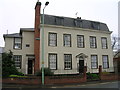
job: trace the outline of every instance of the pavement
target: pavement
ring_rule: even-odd
[[[90,82],[81,83],[77,84],[79,83],[75,84],[76,83],[72,84],[62,84],[48,85],[43,85],[45,86],[41,85],[26,85],[12,84],[2,84],[2,88],[60,88],[73,87],[78,87],[87,85],[100,84],[110,83],[114,81],[88,81]]]

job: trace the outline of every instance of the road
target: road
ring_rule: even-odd
[[[82,88],[80,89],[84,88],[82,89],[87,88],[84,90],[92,88],[96,90],[95,88],[99,88],[101,90],[105,90],[101,88],[107,88],[105,89],[109,88],[109,90],[113,90],[110,88],[115,88],[115,90],[120,90],[120,89],[117,88],[120,88],[120,81],[118,82],[119,81],[115,81],[111,82],[93,82],[91,83],[92,82],[88,83],[82,84],[77,85],[79,84],[75,85],[64,85],[54,86],[44,87],[47,88],[53,88],[51,89],[55,88],[54,89],[56,88],[58,90],[58,88],[62,88],[61,90],[63,90],[63,88],[64,88],[68,89],[66,88],[72,88],[70,89],[74,88],[78,89]],[[7,85],[9,86],[4,86],[2,90],[41,90],[45,88],[41,88],[40,86],[13,86],[15,85],[11,86]]]
[[[119,82],[117,81],[113,81],[115,82],[110,82],[96,83],[92,83],[80,85],[67,85],[69,86],[65,85],[67,86],[57,87],[51,87],[54,88],[120,88],[120,80]]]

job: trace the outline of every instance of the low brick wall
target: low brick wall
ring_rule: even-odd
[[[36,85],[41,84],[41,78],[39,77],[21,77],[17,78],[19,77],[16,77],[12,78],[4,78],[2,79],[2,83],[15,84],[21,84],[28,85],[26,84],[31,85],[29,84],[33,85]]]
[[[119,75],[115,74],[102,74],[101,76],[101,80],[118,80],[119,78],[118,79]]]
[[[106,73],[105,75],[102,71],[102,66],[100,64],[99,69],[99,74],[100,80],[109,80],[107,81],[114,80],[120,80],[120,74],[110,73]]]
[[[50,76],[52,77],[45,77],[45,84],[65,84],[76,83],[80,83],[88,81],[86,79],[86,77],[76,76],[58,76],[60,77],[56,76],[57,77],[53,76],[55,77]]]
[[[77,83],[86,82],[86,77],[78,76],[74,75],[76,76],[45,76],[45,83],[46,85],[53,84],[64,84],[67,83],[65,84],[70,83]],[[18,77],[20,78],[17,77],[15,78],[4,78],[2,79],[2,83],[18,84],[29,85],[41,85],[41,77]]]

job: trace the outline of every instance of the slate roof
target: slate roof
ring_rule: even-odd
[[[6,37],[22,37],[20,33],[14,33],[12,34],[5,34],[3,35],[4,39]]]
[[[3,35],[4,39],[6,37],[22,37],[21,33],[23,32],[21,31],[30,31],[34,32],[34,28],[20,28],[20,33],[7,34],[5,34]]]
[[[83,28],[90,29],[101,30],[105,31],[109,31],[109,30],[106,24],[101,22],[94,21],[86,20],[80,18],[76,18],[62,17],[58,16],[48,15],[45,14],[44,18],[45,20],[44,19],[44,24],[53,25],[63,26],[72,27]]]
[[[47,15],[46,13],[44,17],[45,21],[44,19],[44,24],[51,25],[63,26],[70,27],[83,28],[87,29],[91,29],[105,31],[109,31],[109,30],[106,24],[101,22],[86,20],[79,18],[81,17],[77,18],[72,18],[59,16]],[[9,34],[5,34],[3,35],[4,39],[6,37],[22,37],[21,33],[23,32],[21,31],[30,31],[34,32],[34,28],[20,28],[20,33]],[[42,14],[41,15],[42,17]]]

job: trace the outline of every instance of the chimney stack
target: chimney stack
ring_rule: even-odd
[[[39,2],[39,0],[38,1],[36,4],[35,9],[35,19],[34,32],[34,51],[35,57],[34,68],[34,72],[36,72],[40,70],[40,12],[41,6],[41,2]]]

